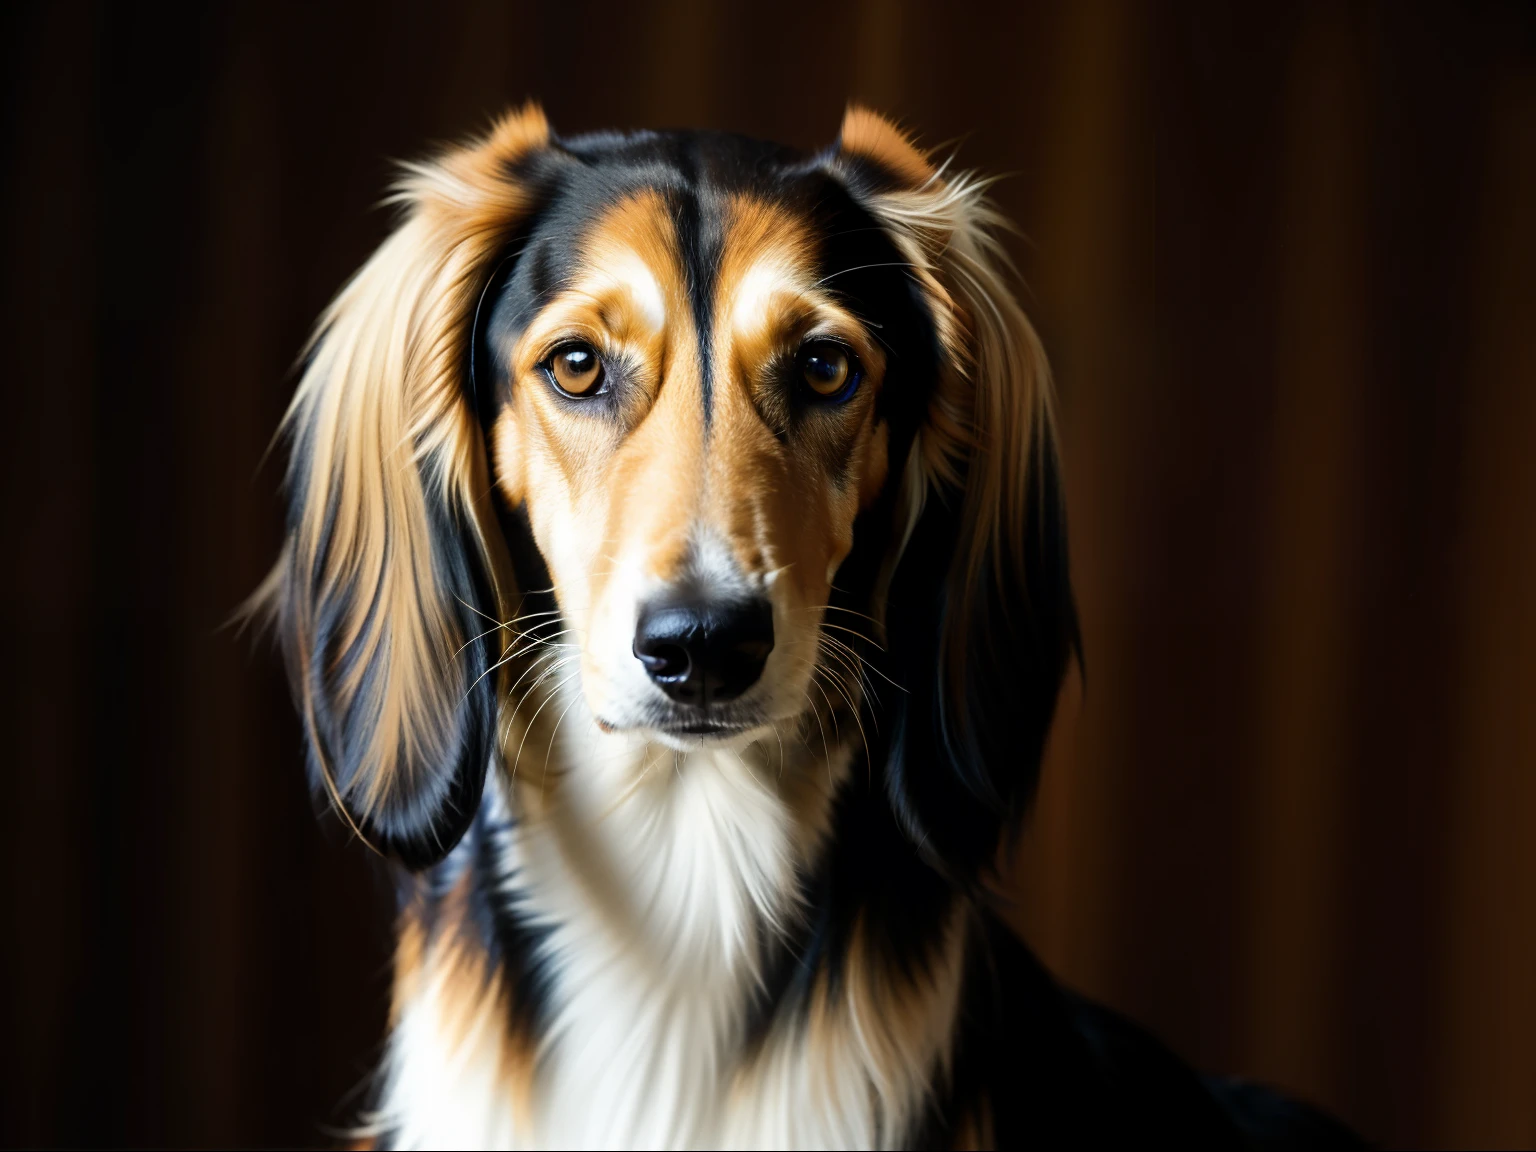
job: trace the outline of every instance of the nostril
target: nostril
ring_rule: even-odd
[[[771,639],[755,639],[738,641],[730,645],[730,650],[742,658],[765,661],[772,651],[773,643]]]
[[[687,649],[680,644],[662,642],[642,644],[638,640],[633,651],[653,679],[669,681],[685,679],[690,671],[692,662]]]

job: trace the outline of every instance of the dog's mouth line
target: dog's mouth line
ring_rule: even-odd
[[[645,734],[674,739],[707,742],[733,740],[753,734],[765,734],[775,729],[774,719],[764,715],[751,715],[746,717],[713,719],[672,717],[620,724],[597,715],[594,720],[598,728],[606,734]]]
[[[661,726],[661,730],[681,734],[695,735],[734,734],[749,730],[753,725],[741,723],[711,722],[707,721]]]
[[[738,735],[766,726],[763,721],[686,721],[619,725],[598,717],[595,722],[605,733],[616,733],[632,731],[652,731],[675,735]]]

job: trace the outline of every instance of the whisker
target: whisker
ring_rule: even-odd
[[[560,616],[560,610],[548,611],[517,616],[506,622],[496,622],[494,626],[467,640],[453,655],[458,656],[471,644],[499,630],[508,629],[516,631],[515,626],[523,621],[541,616]],[[461,603],[486,619],[495,619],[459,598]],[[535,628],[547,626],[544,624],[534,626]]]
[[[821,721],[819,712],[810,697],[808,691],[804,695],[811,704],[812,715],[816,718],[822,739],[823,747],[823,762],[827,772],[829,788],[832,786],[831,761],[830,751],[827,744],[825,728]],[[813,673],[810,683],[817,687],[827,704],[829,715],[833,715],[834,709],[824,689],[817,681]],[[835,714],[833,717],[835,725]]]
[[[829,628],[844,632],[855,636],[870,644],[882,652],[887,651],[884,647],[870,637],[856,629],[823,621],[821,626],[825,628]]]
[[[506,695],[509,701],[518,687],[529,674],[543,662],[552,658],[559,657],[567,645],[559,644],[552,644],[549,651],[541,653],[530,662],[528,666],[520,675],[518,679],[508,689]]]
[[[463,699],[467,699],[469,694],[480,681],[490,674],[513,660],[537,647],[547,645],[558,649],[573,645],[555,644],[553,637],[545,639],[535,639],[532,643],[509,652],[500,660],[485,669],[471,684],[466,691]],[[566,629],[552,635],[559,636],[572,630]]]
[[[545,636],[538,636],[530,632],[518,634],[518,640],[528,640],[528,643],[517,649],[517,654],[523,654],[529,652],[538,647],[577,647],[576,642],[566,642],[558,641],[558,637],[574,632],[574,628],[565,628]]]
[[[864,656],[849,645],[833,637],[824,636],[820,638],[833,644],[840,650],[853,658],[860,667],[879,676],[888,683],[904,693],[908,691],[905,687],[896,682],[873,662]],[[874,692],[872,683],[865,680],[866,686],[878,704],[878,694]]]
[[[841,685],[834,676],[834,687],[838,688],[853,715],[857,727],[858,727],[865,750],[867,766],[872,763],[872,756],[859,714],[860,711],[849,696],[846,689],[846,685]]]
[[[516,689],[528,675],[546,661],[550,662],[522,695],[507,708],[506,730],[501,736],[499,742],[504,742],[510,734],[511,726],[517,718],[518,713],[530,694],[536,689],[546,676],[563,665],[572,656],[563,656],[558,648],[553,651],[544,653],[532,661],[507,692],[507,700],[511,701]]]
[[[559,682],[551,692],[541,703],[530,718],[514,759],[511,774],[515,779],[520,759],[521,753],[539,715],[547,704],[562,687],[581,673],[579,667],[578,670]]]
[[[472,612],[490,621],[497,627],[501,627],[501,622],[494,617],[456,595],[455,598],[459,603]],[[495,630],[494,626],[491,631]]]
[[[863,618],[873,623],[878,627],[883,627],[882,622],[873,617],[855,610],[829,603],[823,606],[826,610],[840,611]]]
[[[551,661],[540,674],[528,687],[514,705],[514,711],[521,708],[529,697],[550,674],[575,657],[569,654],[564,654],[557,651],[545,654],[541,659],[547,659]]]
[[[864,677],[857,664],[850,663],[846,656],[834,647],[822,646],[821,651],[831,659],[835,660],[844,671],[848,673],[859,686],[866,693],[874,700],[877,705],[880,703],[878,695]],[[831,638],[820,638],[824,645]]]
[[[906,261],[895,261],[865,264],[839,270],[815,282],[812,287],[817,287],[838,276],[869,269],[888,267],[902,267],[912,269],[919,268],[919,265]]]
[[[561,723],[566,715],[580,698],[578,694],[560,713],[551,732],[546,751],[546,757],[543,770],[547,776],[549,769],[549,759],[553,749],[553,745]]]
[[[810,682],[822,695],[828,710],[828,717],[834,725],[834,737],[836,742],[841,743],[840,731],[837,720],[836,709],[822,684],[817,677],[818,668],[813,668],[812,676]],[[830,764],[830,753],[826,746],[826,733],[823,725],[822,734],[824,749],[824,756]],[[820,717],[818,712],[816,716],[820,726]]]

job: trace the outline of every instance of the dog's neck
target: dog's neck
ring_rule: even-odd
[[[484,809],[508,832],[496,842],[499,901],[540,934],[536,962],[549,977],[540,1031],[516,1055],[496,1032],[507,1020],[506,974],[482,981],[490,991],[471,1009],[434,1000],[432,978],[403,994],[386,1115],[402,1142],[428,1144],[446,1139],[555,1146],[886,1145],[903,1135],[947,1049],[959,989],[963,932],[953,924],[938,947],[935,978],[922,994],[845,977],[834,996],[823,986],[752,1018],[764,995],[763,957],[803,918],[801,885],[823,852],[836,791],[849,771],[850,747],[843,741],[787,732],[740,747],[681,752],[624,735],[605,735],[583,717],[566,718],[553,742],[518,757],[518,773],[496,773]],[[468,1010],[491,1017],[467,1029],[443,1021]],[[442,1084],[443,1067],[460,1071],[451,1088]]]
[[[520,823],[515,852],[530,913],[554,927],[550,943],[562,956],[555,979],[552,1046],[541,1107],[541,1136],[557,1144],[699,1145],[722,1137],[720,1105],[741,1060],[748,1006],[761,979],[760,966],[770,939],[800,915],[798,881],[811,867],[827,819],[833,785],[845,770],[847,754],[834,752],[835,763],[780,742],[686,752],[579,726],[556,747],[563,771],[519,780],[512,792]]]

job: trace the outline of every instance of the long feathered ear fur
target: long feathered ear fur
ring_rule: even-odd
[[[430,163],[408,166],[394,196],[403,220],[339,295],[321,319],[283,429],[290,447],[288,539],[262,594],[274,610],[304,725],[313,780],[351,826],[373,846],[415,868],[440,859],[460,838],[477,810],[496,731],[496,683],[486,672],[498,660],[505,566],[490,499],[484,440],[465,384],[474,309],[491,267],[530,205],[513,165],[549,138],[543,114],[533,105],[498,122],[486,137]]]
[[[1001,836],[1015,829],[1035,790],[1043,747],[1063,679],[1081,644],[1070,586],[1048,364],[1038,337],[1013,292],[1017,276],[997,234],[1008,225],[985,197],[985,181],[936,169],[894,125],[868,111],[850,108],[830,162],[856,199],[884,228],[905,262],[934,328],[939,372],[902,469],[893,458],[892,483],[902,484],[894,539],[898,557],[885,599],[886,636],[893,679],[907,688],[888,717],[886,784],[897,814],[929,856],[960,880],[973,879],[994,862]]]

